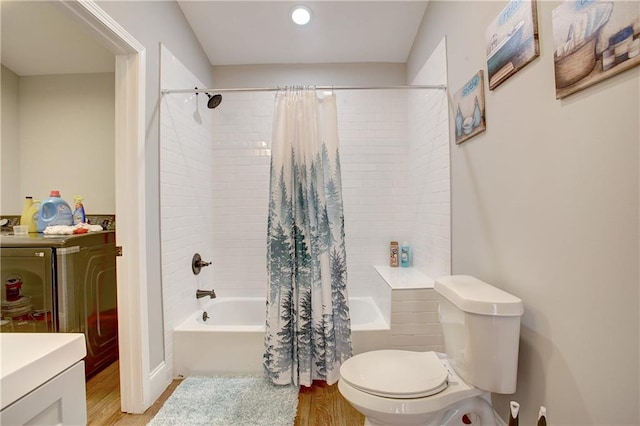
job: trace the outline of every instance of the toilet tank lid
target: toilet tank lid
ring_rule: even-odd
[[[454,275],[436,278],[434,287],[436,291],[449,300],[462,311],[484,315],[501,316],[521,316],[524,310],[522,300],[498,288],[492,286],[474,277],[467,275]]]

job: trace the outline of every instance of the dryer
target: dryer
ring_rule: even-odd
[[[118,359],[116,271],[116,258],[115,230],[75,235],[52,236],[32,233],[27,236],[0,235],[0,283],[2,287],[0,313],[0,332],[84,332],[87,346],[87,356],[85,360],[85,372],[87,377],[91,376]]]

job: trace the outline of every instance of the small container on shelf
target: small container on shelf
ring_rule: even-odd
[[[399,245],[397,241],[392,241],[390,244],[390,266],[393,267],[398,267],[399,265]]]
[[[403,241],[400,247],[400,266],[405,268],[410,266],[410,247],[408,242],[404,241]]]
[[[74,198],[73,224],[75,225],[83,223],[87,223],[85,212],[83,204],[83,198],[77,194]]]

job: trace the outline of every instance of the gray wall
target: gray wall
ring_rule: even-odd
[[[1,174],[0,178],[2,183],[0,205],[0,211],[4,214],[20,214],[22,207],[18,209],[11,209],[18,203],[24,203],[24,196],[21,192],[21,188],[19,184],[20,169],[20,162],[15,160],[20,158],[19,131],[19,76],[3,65],[1,65],[1,109],[2,113],[0,154],[1,162]]]
[[[488,91],[485,76],[487,131],[460,146],[451,145],[452,201],[452,272],[475,275],[524,299],[525,309],[521,331],[518,389],[514,396],[493,396],[494,406],[505,420],[510,398],[521,403],[521,423],[534,425],[539,405],[547,405],[549,424],[637,424],[639,401],[639,270],[639,208],[640,66],[559,101],[555,96],[551,13],[560,2],[537,2],[541,56],[493,91]],[[430,1],[407,65],[409,82],[443,36],[447,36],[449,91],[454,93],[480,69],[486,70],[485,30],[507,2],[460,2]]]
[[[256,65],[218,66],[212,67],[217,88],[228,88],[249,87],[254,88],[292,85],[343,85],[366,86],[395,85],[405,85],[406,69],[405,64],[391,63],[339,63],[334,64],[278,64]]]
[[[21,194],[33,196],[35,200],[44,200],[52,189],[59,190],[63,199],[71,205],[76,194],[84,197],[84,207],[87,214],[105,214],[115,212],[115,151],[114,147],[115,115],[115,74],[111,72],[99,73],[19,76],[19,156],[13,157],[20,165],[20,173],[14,181],[2,182],[3,190],[10,185],[18,185]],[[19,214],[22,210],[23,200],[21,196],[13,201],[14,210],[4,208],[3,214]],[[42,174],[48,175],[44,180]]]
[[[161,43],[165,44],[198,78],[208,85],[212,85],[211,66],[199,43],[187,23],[177,3],[173,1],[100,1],[96,3],[146,48],[146,159],[147,235],[146,247],[148,258],[148,268],[147,272],[148,284],[150,367],[153,371],[164,359],[163,340],[162,296],[160,255],[159,174],[159,108],[161,97],[159,84],[160,62],[159,55]]]

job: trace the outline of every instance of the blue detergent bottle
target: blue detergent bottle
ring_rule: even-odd
[[[73,218],[72,211],[69,205],[62,199],[58,190],[52,190],[48,198],[41,203],[37,228],[38,232],[43,232],[47,226],[66,225],[73,225]]]

